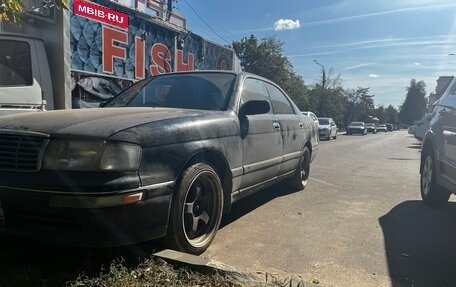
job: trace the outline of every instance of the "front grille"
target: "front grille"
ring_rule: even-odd
[[[0,134],[0,170],[15,171],[35,171],[39,170],[44,149],[48,140],[46,138],[24,135],[4,134]]]

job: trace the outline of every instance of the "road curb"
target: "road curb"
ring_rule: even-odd
[[[160,258],[171,264],[187,267],[193,270],[206,274],[218,273],[227,277],[231,280],[237,283],[245,284],[245,286],[279,286],[302,287],[323,286],[316,283],[305,282],[299,277],[292,277],[288,279],[279,281],[282,283],[275,285],[270,285],[271,279],[267,279],[268,277],[266,272],[260,272],[266,279],[261,279],[256,276],[236,270],[234,267],[214,260],[208,259],[202,257],[168,249],[166,249],[155,253],[151,255]],[[269,278],[274,278],[272,274]]]
[[[258,283],[260,282],[258,278],[252,275],[237,271],[234,267],[214,260],[208,259],[202,257],[168,249],[163,250],[153,254],[154,257],[158,257],[170,263],[180,266],[184,266],[196,271],[200,272],[204,274],[209,274],[217,272],[228,277],[234,281],[238,282],[247,283]]]

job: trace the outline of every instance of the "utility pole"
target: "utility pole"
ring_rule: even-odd
[[[314,59],[313,61],[322,68],[322,86],[324,90],[325,87],[326,78],[325,71],[325,67],[316,60]]]

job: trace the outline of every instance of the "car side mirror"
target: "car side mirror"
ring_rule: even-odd
[[[252,100],[243,104],[240,110],[240,114],[243,115],[250,115],[265,114],[269,112],[271,107],[270,106],[269,102],[265,100]]]

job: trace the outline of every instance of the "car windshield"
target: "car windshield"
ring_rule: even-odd
[[[329,119],[325,118],[319,118],[318,120],[320,125],[329,125]]]
[[[160,76],[144,80],[134,85],[105,104],[104,107],[159,107],[210,110],[225,110],[234,86],[235,80],[235,75],[228,73],[190,73],[186,74],[173,74]]]
[[[374,127],[374,124],[372,123],[367,123],[366,126],[370,127]]]
[[[352,126],[361,126],[364,124],[361,122],[353,122],[349,125]]]

